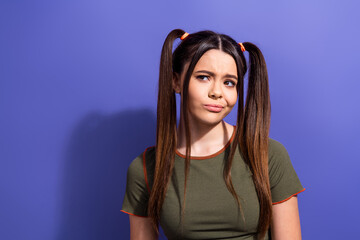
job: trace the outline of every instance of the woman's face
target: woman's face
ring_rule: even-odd
[[[211,49],[204,54],[197,63],[190,79],[188,92],[189,110],[189,120],[193,123],[209,125],[214,125],[218,124],[229,114],[236,103],[237,99],[237,92],[236,87],[238,79],[236,63],[232,56],[219,50]],[[189,65],[187,62],[180,77],[180,82],[175,77],[174,86],[175,91],[181,94],[184,78]]]

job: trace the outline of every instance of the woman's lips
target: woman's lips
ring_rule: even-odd
[[[205,104],[204,107],[208,110],[212,112],[218,112],[222,111],[222,110],[224,107],[220,105],[212,104]]]

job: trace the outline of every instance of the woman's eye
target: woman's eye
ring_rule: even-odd
[[[204,75],[200,75],[196,77],[199,79],[202,80],[209,80],[209,77]]]
[[[225,85],[228,86],[232,87],[237,85],[236,84],[234,81],[225,81]]]

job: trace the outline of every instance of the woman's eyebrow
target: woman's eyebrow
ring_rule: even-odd
[[[195,72],[196,73],[205,73],[213,77],[216,75],[212,72],[205,70],[200,70]],[[236,80],[238,80],[238,79],[235,75],[227,74],[223,77],[230,78],[232,78]]]

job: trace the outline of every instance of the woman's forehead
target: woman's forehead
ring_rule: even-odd
[[[221,74],[228,74],[237,75],[237,70],[236,63],[233,57],[227,53],[224,52],[216,49],[211,49],[203,54],[203,55],[199,60],[195,66],[194,71],[195,72],[201,70],[206,70],[214,73]]]

